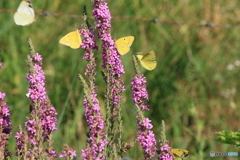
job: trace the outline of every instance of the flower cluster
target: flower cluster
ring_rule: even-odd
[[[0,153],[3,153],[1,154],[0,155],[0,159],[3,159],[9,156],[11,156],[11,153],[7,151],[6,147],[7,145],[8,136],[11,134],[12,128],[11,121],[9,115],[10,117],[9,109],[7,105],[4,101],[5,101],[5,93],[1,93],[0,91]],[[2,68],[1,62],[0,64],[0,68]],[[3,154],[4,152],[4,156]]]
[[[46,91],[44,87],[45,83],[45,78],[44,73],[41,67],[42,65],[42,61],[41,54],[40,56],[37,52],[34,56],[35,57],[31,57],[31,61],[33,66],[33,72],[29,72],[26,77],[30,84],[30,88],[28,90],[29,99],[33,102],[32,103],[37,105],[38,103],[38,102],[45,103],[46,103]],[[40,106],[37,107],[43,106],[42,105],[43,104],[39,104]]]
[[[80,33],[84,38],[81,45],[81,48],[86,49],[84,50],[88,51],[87,53],[91,52],[93,50],[98,50],[98,48],[96,44],[96,41],[94,40],[95,36],[92,32],[93,32],[93,29],[89,26],[88,25],[89,29],[82,29],[81,28]],[[86,51],[85,54],[83,57],[84,59],[88,59],[89,58],[89,54],[86,54]]]
[[[0,129],[1,133],[8,134],[6,135],[11,134],[12,129],[11,120],[9,116],[10,116],[10,112],[8,107],[4,101],[5,97],[5,93],[1,93],[0,91]]]
[[[84,157],[84,160],[93,159],[97,159],[101,160],[105,159],[105,157],[103,153],[103,151],[105,147],[108,142],[104,139],[106,139],[106,135],[104,132],[104,123],[103,116],[100,115],[100,108],[99,103],[96,97],[96,94],[92,93],[91,96],[91,101],[93,104],[93,106],[90,105],[86,97],[84,97],[84,101],[85,115],[89,128],[89,141],[87,149],[83,150],[82,151],[82,157]]]
[[[153,158],[156,153],[156,141],[155,136],[152,130],[151,130],[153,127],[150,120],[147,118],[146,118],[142,120],[138,120],[138,140],[140,143],[144,151],[144,155],[145,159],[149,159]]]
[[[110,31],[110,13],[108,8],[105,2],[103,2],[98,5],[94,5],[95,9],[94,8],[93,13],[97,19],[96,24],[97,22],[96,27],[97,28],[99,32],[98,35],[99,37],[102,41],[102,48],[103,64],[103,68],[108,69],[116,76],[119,77],[123,74],[124,74],[124,69],[122,63],[120,59],[120,53],[119,55],[116,49],[115,44],[115,43],[111,36]],[[105,14],[103,13],[106,12]]]
[[[30,115],[25,123],[26,132],[20,128],[15,137],[17,141],[17,155],[21,157],[26,157],[29,159],[33,159],[37,158],[42,157],[54,158],[59,157],[55,149],[51,149],[51,141],[52,131],[57,130],[56,125],[57,121],[56,117],[57,113],[54,107],[52,106],[47,98],[45,87],[45,78],[44,73],[42,69],[42,58],[37,52],[28,56],[27,63],[29,67],[29,72],[26,77],[30,84],[30,86],[26,95],[31,101],[30,108]],[[44,150],[42,145],[45,141],[49,144],[47,149]],[[73,156],[77,155],[73,152],[70,152]]]
[[[55,108],[50,105],[47,99],[45,87],[44,88],[45,82],[45,78],[44,73],[41,66],[42,66],[42,60],[41,56],[37,52],[31,59],[31,60],[33,64],[33,68],[34,72],[33,73],[29,72],[26,77],[30,84],[30,86],[28,92],[29,98],[32,102],[31,106],[34,106],[31,114],[37,114],[38,117],[40,121],[39,121],[33,117],[27,118],[28,120],[25,124],[26,128],[28,131],[29,135],[28,135],[32,142],[33,142],[37,139],[34,139],[37,133],[36,130],[38,126],[39,125],[42,127],[44,140],[48,140],[51,132],[57,129],[56,126],[57,120],[55,116],[57,115]],[[38,125],[37,123],[41,122]]]
[[[89,29],[82,29],[80,30],[80,34],[84,37],[83,41],[81,45],[81,48],[85,49],[85,54],[83,55],[83,59],[86,59],[86,61],[90,62],[86,65],[87,69],[85,71],[85,75],[90,78],[94,78],[93,81],[95,81],[95,80],[94,76],[96,75],[95,68],[96,68],[96,64],[95,62],[97,58],[92,56],[94,55],[93,50],[97,50],[98,48],[94,39],[95,36],[94,36],[92,28],[89,26],[88,25]]]
[[[133,90],[132,95],[134,104],[138,104],[139,107],[140,105],[140,109],[143,110],[149,110],[148,105],[146,105],[146,101],[148,100],[148,94],[146,88],[146,77],[143,75],[135,75],[133,78],[133,79],[131,83],[132,84],[131,89]]]
[[[146,88],[146,78],[142,75],[136,74],[133,78],[132,82],[130,83],[132,84],[131,89],[133,90],[132,93],[133,101],[138,112],[137,113],[138,133],[138,140],[140,143],[144,152],[144,157],[145,159],[149,159],[153,158],[156,153],[156,141],[155,136],[152,130],[153,126],[150,119],[143,117],[143,114],[144,110],[148,110],[148,106],[146,104],[146,100],[148,100],[148,94]]]
[[[174,159],[171,153],[170,154],[171,146],[170,148],[169,143],[170,142],[166,141],[165,145],[159,148],[158,152],[160,153],[158,157],[158,160],[174,160]]]
[[[68,158],[73,159],[74,156],[76,156],[76,151],[71,148],[68,147],[68,145],[65,145],[65,148],[59,156],[60,157],[70,157]]]
[[[106,83],[108,84],[110,93],[107,94],[108,98],[111,102],[111,106],[118,107],[121,97],[120,93],[121,93],[125,90],[124,88],[124,84],[123,80],[119,78],[120,76],[124,74],[124,69],[122,63],[120,59],[120,53],[119,55],[116,49],[115,44],[115,43],[111,36],[110,30],[111,28],[111,24],[110,22],[111,18],[110,11],[105,0],[91,0],[95,3],[94,4],[93,14],[96,20],[96,28],[98,31],[98,36],[102,41],[102,48],[103,66],[101,66],[109,72],[109,81]]]

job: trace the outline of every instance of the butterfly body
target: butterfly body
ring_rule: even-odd
[[[70,48],[75,49],[80,48],[80,46],[82,42],[79,31],[78,32],[78,28],[77,30],[69,33],[60,39],[59,43],[70,47]]]
[[[25,26],[30,24],[34,22],[35,21],[34,16],[35,18],[35,15],[32,4],[30,0],[23,0],[20,4],[17,10],[17,12],[15,12],[14,16],[14,20],[17,25],[20,25]]]
[[[183,158],[188,156],[188,150],[177,148],[172,148],[170,152],[173,154],[174,158],[174,160],[182,160]]]
[[[156,68],[157,65],[155,53],[154,51],[151,51],[145,54],[141,53],[143,52],[138,52],[137,55],[136,55],[139,60],[141,65],[146,69],[148,70],[152,70]]]
[[[132,44],[134,40],[134,37],[132,36],[127,36],[125,37],[119,38],[119,39],[115,41],[115,45],[119,53],[119,54],[123,55],[129,52],[130,48],[130,47]]]

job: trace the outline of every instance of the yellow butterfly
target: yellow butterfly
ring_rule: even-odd
[[[30,24],[34,22],[35,21],[34,16],[35,18],[35,12],[34,14],[33,6],[30,0],[23,0],[20,4],[17,10],[17,12],[15,12],[14,16],[14,20],[17,25],[25,26]]]
[[[73,49],[81,48],[80,47],[80,46],[82,42],[79,31],[78,32],[78,28],[77,30],[69,33],[60,39],[59,43],[70,47]]]
[[[129,36],[120,38],[119,39],[115,41],[115,45],[119,54],[123,55],[129,52],[130,48],[130,47],[132,44],[134,40],[134,37],[132,36]]]
[[[156,68],[157,64],[156,60],[155,53],[154,51],[151,51],[149,52],[145,54],[144,54],[141,52],[137,52],[137,55],[136,55],[139,60],[141,65],[146,69],[148,70],[152,70]]]
[[[183,160],[183,158],[188,156],[188,150],[176,148],[172,148],[170,152],[173,154],[174,158],[174,160]]]

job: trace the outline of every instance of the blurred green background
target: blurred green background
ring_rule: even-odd
[[[149,104],[151,109],[145,115],[152,120],[157,140],[159,136],[161,120],[165,120],[166,128],[166,135],[172,147],[183,148],[189,150],[189,160],[196,159],[200,160],[217,159],[230,159],[235,157],[209,157],[210,151],[221,152],[240,152],[236,147],[214,141],[214,132],[221,130],[240,131],[239,118],[240,105],[239,96],[240,85],[239,81],[240,61],[239,46],[240,36],[240,28],[208,27],[203,27],[185,24],[177,25],[119,18],[119,16],[125,16],[151,19],[156,18],[160,21],[168,21],[199,23],[204,21],[215,24],[223,25],[227,24],[236,25],[240,23],[240,1],[236,0],[227,1],[223,0],[216,1],[206,0],[154,0],[150,1],[144,0],[122,0],[118,1],[112,0],[107,0],[112,16],[112,35],[114,39],[130,35],[135,36],[135,40],[129,53],[121,57],[126,72],[123,77],[126,85],[126,90],[123,95],[122,103],[124,140],[130,144],[136,139],[136,129],[135,110],[132,106],[130,84],[133,75],[132,54],[138,51],[146,52],[154,49],[157,55],[158,67],[153,71],[147,71],[141,68],[147,79],[147,87],[150,99]],[[28,38],[31,38],[37,52],[43,56],[43,67],[46,77],[46,89],[52,103],[59,114],[58,118],[63,112],[63,117],[57,131],[54,134],[54,147],[59,152],[63,149],[63,145],[67,144],[76,150],[78,156],[85,147],[87,129],[82,105],[83,89],[77,76],[78,72],[83,74],[86,62],[81,58],[85,50],[81,49],[74,50],[58,43],[61,37],[77,28],[81,28],[82,18],[74,18],[67,16],[45,16],[38,14],[34,23],[24,27],[15,25],[13,18],[14,13],[21,1],[0,1],[0,9],[7,9],[11,12],[1,11],[0,22],[0,61],[4,63],[0,78],[0,92],[6,93],[6,102],[10,108],[13,128],[12,135],[9,140],[9,150],[14,152],[15,144],[14,137],[19,125],[23,125],[28,115],[30,101],[25,96],[29,85],[25,77],[27,72],[25,60],[29,53]],[[33,7],[37,13],[44,12],[81,15],[83,6],[86,5],[88,14],[92,16],[92,2],[84,0],[54,0],[50,1],[46,0],[37,1],[32,0]],[[98,98],[103,107],[105,88],[101,73],[101,48],[96,54],[98,63],[97,72]],[[138,143],[125,156],[134,159],[142,159],[142,152]],[[94,26],[94,20],[90,18],[90,23]],[[102,106],[102,113],[105,114],[105,110]],[[98,41],[99,46],[102,44]]]

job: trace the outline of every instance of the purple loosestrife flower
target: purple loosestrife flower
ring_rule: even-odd
[[[170,154],[171,146],[170,148],[169,143],[170,142],[166,141],[165,145],[159,148],[158,152],[160,153],[158,159],[159,160],[174,160],[174,159],[171,153]]]
[[[59,157],[70,157],[70,159],[73,159],[74,156],[76,156],[76,151],[75,151],[71,148],[68,147],[68,145],[65,145],[65,148],[62,152]]]
[[[31,100],[31,110],[30,117],[27,117],[27,122],[26,120],[25,125],[27,132],[27,141],[22,141],[25,139],[22,131],[18,132],[16,137],[17,141],[18,155],[22,153],[24,143],[28,143],[32,146],[28,150],[27,157],[38,156],[42,153],[38,153],[39,141],[42,141],[39,143],[45,143],[43,142],[48,141],[52,131],[56,130],[56,126],[57,120],[55,116],[57,114],[55,108],[50,105],[47,100],[46,91],[44,86],[45,84],[45,78],[44,73],[42,69],[42,59],[40,54],[36,53],[32,54],[28,57],[29,68],[30,70],[26,77],[30,84],[28,91],[27,97]]]
[[[34,115],[36,113],[40,121],[35,121],[38,119],[34,119],[34,117],[27,118],[28,120],[25,124],[26,128],[28,131],[29,140],[33,142],[36,140],[37,128],[39,124],[41,126],[43,131],[42,135],[44,139],[44,141],[48,140],[51,133],[53,131],[57,129],[56,126],[57,120],[55,116],[57,115],[55,108],[48,104],[45,87],[44,88],[45,82],[45,78],[44,73],[41,66],[42,66],[42,60],[41,56],[37,52],[35,55],[31,57],[31,61],[33,62],[33,67],[34,71],[33,73],[29,72],[26,77],[30,84],[29,90],[29,98],[32,102],[32,105],[35,107],[31,114]]]
[[[5,97],[5,93],[1,93],[0,91],[0,159],[4,159],[9,156],[11,156],[11,153],[6,149],[8,137],[11,133],[12,129],[11,120],[9,116],[10,116],[9,109],[7,105],[4,101]],[[0,61],[0,68],[2,68],[2,64]]]
[[[95,27],[98,31],[98,38],[100,38],[102,42],[102,57],[103,63],[102,67],[106,72],[104,76],[106,83],[106,92],[105,96],[106,100],[105,104],[107,112],[106,119],[107,119],[106,128],[108,135],[108,139],[109,143],[114,144],[114,135],[118,134],[119,135],[117,147],[120,147],[117,150],[121,149],[122,141],[121,143],[122,135],[122,122],[120,110],[120,99],[122,98],[121,93],[125,90],[125,86],[123,81],[120,77],[124,74],[124,70],[123,65],[120,59],[120,54],[116,51],[115,43],[111,36],[111,18],[110,11],[105,0],[90,0],[94,3],[93,8],[94,8],[92,12],[95,18]],[[108,159],[112,155],[115,149],[112,147],[107,147],[106,153]],[[117,119],[119,122],[118,133],[114,132],[114,123]]]
[[[26,131],[24,131],[20,128],[15,137],[17,141],[17,156],[24,158],[31,159],[39,159],[39,157],[43,157],[54,158],[59,157],[54,149],[51,149],[52,141],[51,143],[52,131],[57,130],[56,125],[57,121],[56,117],[57,113],[54,107],[50,103],[46,94],[45,83],[45,78],[44,73],[42,69],[42,60],[41,56],[37,53],[33,53],[28,56],[27,63],[29,68],[29,72],[26,77],[30,85],[27,96],[31,100],[30,111],[30,115],[25,123]],[[48,143],[48,147],[45,151],[43,143]],[[31,47],[31,42],[30,45]]]
[[[148,105],[146,105],[146,103],[148,100],[148,94],[146,88],[146,77],[143,75],[135,75],[131,83],[132,85],[131,89],[133,90],[132,95],[134,104],[138,104],[139,105],[141,110],[149,110]]]
[[[153,127],[150,120],[147,118],[146,118],[142,120],[138,120],[138,141],[139,141],[141,145],[143,150],[144,150],[144,157],[145,159],[149,159],[153,158],[156,153],[156,141],[155,136],[152,130],[151,130]]]
[[[9,116],[10,116],[10,112],[8,107],[4,101],[5,95],[5,93],[1,93],[0,91],[0,131],[2,134],[6,134],[7,135],[11,134],[12,129],[11,120]]]
[[[95,73],[96,66],[96,62],[95,62],[97,58],[92,56],[94,56],[93,50],[95,49],[97,50],[98,48],[94,39],[93,29],[91,28],[90,27],[88,31],[88,29],[84,29],[80,30],[80,34],[84,37],[83,41],[81,45],[81,49],[82,48],[86,50],[84,56],[83,54],[83,59],[86,59],[87,62],[89,62],[86,67],[87,67],[84,74],[88,77],[94,82],[95,80],[96,71]]]
[[[103,116],[101,116],[100,111],[100,107],[99,102],[97,98],[97,94],[94,92],[97,90],[97,86],[94,85],[96,72],[95,73],[96,65],[96,61],[95,63],[96,58],[92,56],[94,56],[93,50],[97,48],[92,28],[91,28],[89,24],[88,27],[86,27],[80,31],[81,35],[83,35],[84,39],[82,44],[81,47],[85,49],[85,53],[83,57],[88,62],[89,62],[86,67],[87,67],[84,74],[89,78],[89,85],[86,84],[86,82],[83,82],[84,86],[85,94],[83,101],[84,106],[85,110],[85,115],[87,123],[89,127],[89,135],[86,149],[82,150],[82,156],[84,160],[93,159],[104,160],[105,158],[103,151],[105,147],[108,142],[106,140],[106,135],[104,132],[104,123]]]
[[[104,123],[103,116],[100,115],[100,108],[99,103],[96,97],[96,94],[92,93],[91,96],[91,100],[93,104],[93,106],[91,106],[87,100],[86,95],[84,98],[85,118],[86,117],[89,128],[89,135],[87,149],[83,150],[82,151],[82,157],[84,157],[84,160],[93,159],[104,160],[105,158],[103,151],[105,147],[108,142],[104,139],[106,139],[106,135],[104,132]]]
[[[133,78],[133,79],[131,83],[132,84],[131,89],[133,90],[132,93],[133,101],[137,110],[138,133],[138,140],[140,143],[144,152],[144,158],[147,160],[153,158],[156,153],[156,141],[155,136],[152,130],[151,130],[153,127],[150,120],[149,119],[144,117],[143,114],[144,110],[148,110],[148,105],[146,105],[146,101],[148,100],[148,94],[146,88],[146,77],[145,79],[144,75],[136,74]]]
[[[109,93],[106,94],[107,98],[112,102],[111,106],[115,107],[119,107],[119,102],[121,98],[120,93],[121,93],[125,90],[124,88],[124,84],[123,80],[119,78],[120,76],[124,74],[124,69],[122,63],[120,59],[120,54],[118,54],[115,46],[114,39],[113,41],[110,33],[111,25],[110,21],[111,19],[110,11],[105,0],[92,0],[93,3],[94,1],[94,6],[93,15],[95,16],[96,22],[96,28],[98,31],[98,36],[102,41],[102,50],[103,64],[103,68],[107,70],[109,73],[109,82],[108,80],[107,84],[109,87]]]

